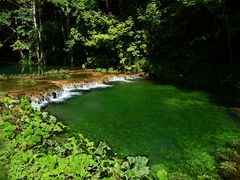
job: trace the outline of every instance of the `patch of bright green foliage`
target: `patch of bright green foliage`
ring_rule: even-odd
[[[117,73],[122,72],[117,70],[116,70],[112,68],[104,69],[106,68],[96,68],[95,72],[96,70],[96,72],[107,73]]]
[[[58,122],[56,118],[47,113],[32,108],[31,104],[25,99],[13,99],[6,97],[0,101],[0,163],[1,161],[0,167],[5,171],[0,177],[12,179],[102,179],[106,178],[115,179],[148,179],[149,167],[147,167],[148,159],[144,157],[127,157],[127,159],[123,160],[109,155],[111,149],[106,144],[102,142],[97,146],[79,134],[70,137],[60,136],[65,127],[62,123]]]
[[[220,168],[219,166],[220,172],[221,174],[224,179],[239,179],[240,177],[240,139],[238,139],[236,138],[230,141],[227,147],[219,149],[218,153],[218,157],[220,164]]]
[[[75,134],[71,136],[62,133],[66,127],[53,116],[33,108],[27,99],[12,99],[2,94],[3,98],[0,102],[0,179],[153,179],[168,180],[177,179],[181,180],[202,179],[238,179],[240,176],[240,142],[238,137],[230,138],[226,147],[219,149],[216,156],[197,150],[187,152],[188,159],[185,166],[187,172],[174,171],[169,171],[168,167],[163,166],[155,167],[149,175],[148,159],[145,157],[128,157],[124,159],[120,159],[112,155],[111,149],[104,142],[100,142],[97,146],[82,135],[80,134]]]

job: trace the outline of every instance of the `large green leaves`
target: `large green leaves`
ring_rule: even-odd
[[[9,26],[11,21],[10,19],[11,17],[11,13],[10,12],[0,11],[0,28],[1,30],[2,26]]]
[[[45,112],[39,110],[33,109],[28,100],[24,99],[15,100],[7,97],[0,101],[0,143],[0,156],[1,164],[5,165],[9,179],[96,179],[109,178],[113,179],[117,178],[124,179],[131,179],[147,177],[149,170],[147,166],[147,158],[138,157],[134,158],[130,156],[126,162],[109,156],[109,151],[111,150],[106,144],[102,142],[95,148],[94,143],[83,137],[83,135],[77,135],[70,137],[57,136],[59,133],[63,132],[65,126],[54,117]]]

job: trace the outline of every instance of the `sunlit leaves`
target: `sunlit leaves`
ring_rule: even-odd
[[[29,48],[30,48],[28,44],[24,42],[22,42],[19,40],[18,40],[10,47],[12,47],[14,51],[21,50],[29,50]]]
[[[124,162],[122,166],[123,166],[123,168],[127,169],[127,175],[129,178],[131,177],[135,178],[139,178],[143,177],[149,173],[149,167],[146,166],[148,162],[148,159],[144,157],[128,157],[126,162]]]
[[[38,110],[34,110],[26,99],[13,100],[13,99],[7,97],[0,101],[0,105],[1,109],[0,114],[0,141],[1,139],[0,158],[1,161],[6,167],[9,179],[33,179],[37,178],[42,179],[90,179],[115,178],[119,179],[128,178],[142,178],[148,176],[147,158],[137,157],[136,159],[132,157],[128,159],[127,163],[128,167],[122,165],[122,160],[118,160],[110,157],[108,154],[111,149],[102,141],[96,148],[93,142],[90,141],[82,135],[78,135],[70,137],[57,137],[58,133],[63,131],[65,126],[58,122],[55,117],[50,115],[46,112],[42,112]]]
[[[163,169],[159,170],[158,169],[157,175],[158,179],[161,180],[168,180],[167,171]]]
[[[134,23],[131,17],[129,17],[126,21],[122,22],[115,23],[109,26],[107,30],[107,31],[102,30],[96,31],[97,30],[90,31],[91,36],[88,39],[85,43],[86,46],[99,48],[102,47],[106,47],[110,49],[118,55],[119,59],[119,67],[126,70],[132,70],[141,71],[144,66],[146,63],[145,59],[147,51],[146,37],[144,32],[142,31],[138,31],[134,32],[133,27]]]
[[[150,3],[149,3],[144,13],[141,13],[140,11],[140,15],[138,17],[139,20],[143,22],[148,26],[151,26],[147,28],[154,29],[155,29],[160,25],[161,21],[162,12],[160,11],[156,2],[154,1]]]
[[[10,17],[11,19],[11,13],[9,12],[0,11],[0,30],[2,26],[9,26],[11,22]]]
[[[220,174],[225,178],[239,179],[240,177],[240,142],[239,138],[234,138],[236,139],[231,140],[228,146],[230,147],[226,148],[222,148],[218,150],[217,156],[219,160],[220,165],[219,166]]]
[[[2,134],[1,136],[8,138],[13,136],[14,135],[14,131],[15,131],[17,127],[16,126],[11,124],[12,123],[6,122],[2,122],[4,121],[0,120],[0,133]]]

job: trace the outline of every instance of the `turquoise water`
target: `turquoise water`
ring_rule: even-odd
[[[75,97],[61,104],[53,104],[48,106],[46,110],[57,116],[61,121],[70,126],[71,131],[79,132],[90,139],[97,141],[106,141],[113,150],[118,156],[139,155],[143,155],[149,158],[151,166],[163,166],[170,169],[187,169],[187,163],[193,161],[193,154],[200,159],[207,154],[212,158],[217,148],[221,147],[227,140],[235,136],[239,135],[240,131],[238,122],[231,115],[226,107],[220,106],[213,103],[206,92],[185,90],[169,85],[163,85],[144,80],[140,80],[130,83],[117,83],[111,88],[84,92],[82,96]]]

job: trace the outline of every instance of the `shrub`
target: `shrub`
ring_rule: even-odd
[[[217,156],[219,161],[219,172],[221,176],[225,179],[240,179],[240,138],[236,138],[230,142],[226,148],[222,148],[218,150]]]
[[[43,179],[100,179],[104,178],[121,179],[139,179],[148,178],[149,169],[147,166],[148,159],[144,157],[129,157],[125,160],[121,160],[115,157],[109,155],[111,150],[105,143],[101,142],[98,146],[94,146],[94,143],[85,138],[81,135],[77,134],[71,137],[59,136],[59,133],[63,133],[65,126],[54,117],[46,112],[43,112],[32,108],[31,104],[25,99],[13,99],[6,97],[0,100],[0,140],[1,144],[0,153],[0,159],[1,163],[6,169],[9,179],[32,179],[36,178]]]

